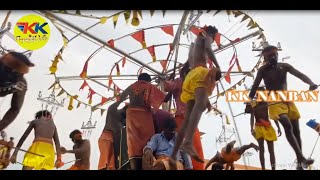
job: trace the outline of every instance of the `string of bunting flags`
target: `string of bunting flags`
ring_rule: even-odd
[[[66,91],[61,85],[56,76],[59,62],[64,61],[62,55],[64,50],[69,42],[70,42],[61,29],[56,25],[55,25],[61,34],[63,38],[64,45],[58,52],[49,68],[50,74],[54,75],[56,79],[55,83],[48,89],[58,86],[61,89],[58,96],[65,94],[69,99],[69,104],[68,109],[71,110],[75,107],[73,105],[76,101],[77,105],[76,108],[79,108],[82,103],[85,107],[92,106],[92,96],[100,96],[101,98],[100,106],[112,101],[114,99],[118,99],[122,90],[113,81],[111,76],[115,69],[117,77],[121,75],[121,69],[125,67],[127,61],[127,57],[122,57],[115,63],[111,69],[109,79],[107,83],[109,89],[114,91],[114,97],[106,97],[93,90],[88,83],[88,72],[87,72],[90,60],[103,48],[101,47],[91,54],[87,59],[79,76],[84,80],[78,91],[84,91],[84,89],[88,89],[87,103],[78,99],[79,95],[73,95]],[[141,49],[137,50],[134,52],[129,53],[130,55],[138,51],[144,50],[148,51],[152,60],[150,63],[160,63],[164,69],[167,69],[167,64],[169,60],[158,60],[156,56],[156,49],[160,46],[168,46],[170,51],[172,51],[172,43],[153,45],[148,46],[145,40],[145,30],[157,28],[161,29],[167,35],[174,37],[174,27],[179,24],[170,24],[168,25],[164,25],[151,27],[139,30],[116,39],[107,40],[108,44],[115,48],[116,44],[116,41],[126,37],[130,37],[136,40],[141,45]],[[83,15],[78,9],[75,14],[65,11],[53,12],[93,18],[98,19],[100,24],[105,24],[111,18],[115,29],[121,13],[122,15],[123,13],[126,23],[129,23],[131,17],[131,24],[135,26],[139,25],[142,18],[142,14],[141,10],[123,11],[117,13],[107,17],[99,17]],[[226,10],[228,15],[233,15],[237,18],[243,15],[241,22],[248,21],[248,29],[258,28],[263,31],[261,27],[247,14],[241,11],[235,10]],[[230,85],[231,83],[230,72],[234,66],[237,66],[239,72],[242,72],[239,61],[237,57],[236,51],[235,51],[229,63],[229,68],[224,78]],[[227,90],[235,89],[237,85],[239,86],[244,82],[246,77],[250,76],[253,77],[253,74],[260,64],[262,60],[259,60],[250,73],[246,74],[242,79]],[[192,26],[190,30],[193,33],[197,35],[201,31],[201,27]],[[221,33],[213,40],[216,42],[217,46],[221,48]],[[217,85],[217,95],[209,98],[219,97],[224,95],[226,91],[220,92]],[[100,109],[102,116],[106,109],[95,107],[93,111]],[[262,32],[257,39],[265,38]],[[208,65],[210,68],[213,64],[208,60]],[[142,73],[143,68],[142,66],[138,73]],[[150,11],[152,17],[155,11]],[[215,15],[222,11],[216,11],[214,14]],[[239,38],[232,41],[235,42],[239,41]],[[163,16],[165,15],[165,11],[163,11]],[[51,19],[54,25],[54,19]]]

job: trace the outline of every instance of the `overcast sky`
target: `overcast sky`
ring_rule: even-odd
[[[290,56],[285,62],[289,63],[312,79],[315,83],[319,84],[317,71],[320,66],[318,48],[320,25],[319,26],[320,13],[316,11],[246,11],[263,29],[269,43],[274,44],[280,43],[283,51],[279,52],[279,59]],[[43,96],[47,96],[52,92],[47,90],[54,81],[54,77],[49,74],[49,68],[54,57],[63,44],[60,33],[54,28],[53,24],[49,22],[51,29],[51,36],[46,46],[32,53],[31,59],[36,65],[26,77],[28,82],[28,90],[24,105],[15,122],[6,129],[8,136],[14,137],[16,144],[27,126],[27,121],[32,120],[35,112],[41,109],[41,102],[37,101],[38,92],[42,91]],[[143,20],[138,28],[126,23],[122,14],[119,19],[115,30],[111,18],[105,24],[94,27],[89,32],[105,41],[123,36],[142,28],[166,24],[178,24],[183,16],[181,11],[168,11],[163,19],[161,11],[156,11],[153,17],[146,10],[143,14]],[[84,64],[88,57],[96,50],[98,46],[81,37],[71,41],[63,53],[64,62],[60,62],[56,76],[78,76],[81,72]],[[72,149],[72,141],[68,138],[70,131],[81,128],[82,122],[87,122],[90,116],[90,108],[82,105],[77,109],[77,103],[74,103],[74,110],[68,112],[67,108],[69,100],[65,100],[64,108],[60,108],[55,116],[55,122],[58,129],[61,145],[68,149]],[[201,16],[199,25],[215,25],[221,33],[232,39],[245,36],[258,29],[247,29],[248,20],[240,23],[242,16],[236,18],[232,16],[228,17],[224,12],[213,16],[213,12]],[[207,133],[202,136],[202,141],[206,160],[210,158],[226,143],[216,143],[216,139],[222,130],[222,122],[225,124],[225,118],[223,122],[220,117],[210,113],[202,116],[199,126],[200,131]],[[317,119],[320,123],[320,115],[317,113],[320,107],[319,102],[307,103],[296,103],[301,114],[300,125],[303,144],[303,153],[309,158],[318,134],[304,124],[311,119]],[[88,75],[108,75],[114,63],[123,57],[116,55],[106,50],[102,50],[89,62]],[[243,71],[250,71],[258,61],[257,53],[252,51],[252,42],[260,43],[255,37],[236,46],[239,61]],[[283,134],[275,144],[276,158],[278,164],[278,169],[293,169],[289,166],[295,159],[295,154]],[[97,128],[93,130],[90,137],[91,145],[91,169],[97,169],[99,151],[97,142],[103,128],[106,112],[101,116],[100,111],[95,111],[92,115],[93,122],[97,121]],[[256,142],[250,133],[249,115],[242,115],[235,118],[242,144]],[[173,37],[164,33],[160,28],[149,30],[145,32],[147,46],[173,42]],[[62,87],[72,95],[79,95],[80,100],[87,103],[88,89],[78,91],[83,81],[78,80],[61,81]],[[141,49],[141,45],[130,36],[115,42],[115,46],[128,53]],[[61,17],[84,29],[99,21],[98,19],[84,18],[62,15]],[[231,48],[218,54],[217,57],[223,71],[227,71],[234,50]],[[297,90],[308,90],[308,85],[289,74],[288,79],[288,89]],[[223,96],[218,101],[219,109],[228,114],[231,124],[225,127],[232,130],[234,126],[228,105]],[[121,74],[127,74],[136,75],[139,67],[128,61],[124,68],[120,68]],[[109,98],[114,93],[92,82],[88,83],[97,93]],[[9,21],[14,24],[24,15],[35,13],[30,11],[12,11]],[[149,64],[152,60],[148,51],[144,50],[131,55]],[[158,60],[166,59],[169,50],[168,46],[156,47],[156,55]],[[252,166],[260,166],[258,153],[253,150],[248,150],[254,154],[246,159],[246,163]],[[8,37],[4,37],[1,44],[10,49],[22,50],[17,44]],[[5,112],[9,107],[10,97],[0,99],[0,118]],[[242,103],[230,103],[231,107],[235,115],[243,112],[245,107]],[[223,81],[224,88],[229,88],[245,76],[242,75],[231,76],[231,85]],[[180,47],[178,61],[183,63],[187,56],[188,48]],[[135,80],[114,80],[122,90]],[[82,12],[98,16],[107,16],[114,13],[109,11]],[[320,163],[318,154],[320,147],[316,146],[313,157],[316,161],[314,167],[319,169]],[[28,149],[33,139],[32,133],[22,147]],[[187,39],[185,34],[181,39],[181,43],[190,44],[194,37]],[[69,154],[62,157],[65,162],[73,160],[74,156]],[[93,104],[97,104],[102,100],[100,96],[94,95]],[[63,28],[67,38],[73,37],[75,34]],[[249,88],[253,81],[252,77],[247,77],[245,83]],[[161,72],[161,65],[157,62],[150,65]],[[0,11],[0,23],[4,19],[6,11]],[[20,169],[21,165],[10,165],[8,169]],[[269,157],[266,149],[266,166],[270,167]],[[19,151],[18,161],[22,162],[24,153]],[[243,158],[236,163],[244,164]],[[101,83],[108,84],[108,80],[102,80]],[[236,139],[240,143],[234,134],[230,139]],[[243,85],[236,89],[244,89]],[[66,97],[64,93],[59,99]],[[106,109],[110,103],[102,107]],[[173,26],[175,32],[178,26]],[[229,42],[222,39],[224,44]],[[236,66],[232,71],[237,71]],[[70,165],[61,169],[67,169]],[[117,74],[114,69],[113,74]]]

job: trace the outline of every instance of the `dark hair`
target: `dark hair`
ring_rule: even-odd
[[[175,120],[173,117],[170,117],[166,119],[164,123],[164,129],[176,129],[177,127]]]
[[[51,114],[48,110],[44,110],[42,111],[38,111],[35,115],[35,119],[39,119],[44,116],[45,117],[51,116]]]
[[[138,80],[143,80],[149,82],[151,82],[151,78],[149,74],[145,73],[142,73],[138,76]]]
[[[210,25],[211,26],[206,27],[205,31],[209,34],[215,34],[219,31],[218,30],[214,25],[214,27]]]
[[[73,131],[72,131],[69,136],[72,140],[74,136],[74,135],[83,133],[79,130],[77,129]]]
[[[216,162],[212,164],[211,170],[223,170],[224,168],[225,167],[221,164]]]
[[[22,53],[11,51],[7,54],[10,54],[11,55],[22,62],[28,66],[31,67],[35,66],[29,59],[29,58]]]
[[[232,148],[232,147],[229,143],[226,147],[226,152],[229,153],[231,152]]]
[[[269,51],[274,49],[278,50],[278,48],[274,46],[270,45],[266,47],[262,50],[262,54],[263,54]]]

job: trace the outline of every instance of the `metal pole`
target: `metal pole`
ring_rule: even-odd
[[[172,45],[172,51],[169,52],[169,53],[166,60],[169,60],[170,54],[171,56],[173,51],[174,52],[175,49],[178,42],[178,46],[179,44],[179,40],[181,35],[182,29],[185,23],[189,13],[189,10],[185,10],[184,12],[178,28],[177,31],[176,36],[174,38]],[[169,62],[167,66],[168,67],[169,67],[170,61]]]
[[[54,18],[72,28],[80,32],[84,35],[89,37],[102,44],[102,45],[107,47],[124,56],[125,56],[130,59],[150,70],[155,73],[159,75],[163,75],[160,72],[144,63],[128,54],[125,52],[115,47],[112,47],[107,43],[103,40],[95,36],[90,33],[89,33],[69,22],[63,19],[48,11],[43,11],[43,10],[39,12],[42,12],[46,17],[50,16]]]
[[[230,102],[227,102],[229,107],[230,112],[232,116],[232,119],[236,130],[236,134],[237,134],[240,146],[242,146],[241,138],[240,138],[238,129],[234,118],[233,110],[232,110]],[[243,160],[245,165],[246,170],[247,168],[246,158],[244,156]],[[220,80],[220,84],[223,90],[224,91],[225,91],[224,87],[221,81]]]

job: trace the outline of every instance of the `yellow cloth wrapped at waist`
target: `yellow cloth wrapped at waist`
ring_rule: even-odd
[[[182,102],[186,103],[191,100],[195,100],[195,90],[198,88],[206,88],[209,97],[211,94],[214,89],[216,80],[215,81],[216,75],[216,68],[212,67],[214,68],[209,69],[205,67],[199,66],[189,72],[186,77],[183,83],[182,92],[180,98]]]
[[[43,169],[50,170],[54,169],[55,153],[53,144],[45,142],[37,141],[33,143],[28,150],[30,152],[34,153],[45,156],[43,157],[28,153],[25,154],[24,159],[22,164],[25,166],[32,167],[34,167],[35,170],[39,170]]]

